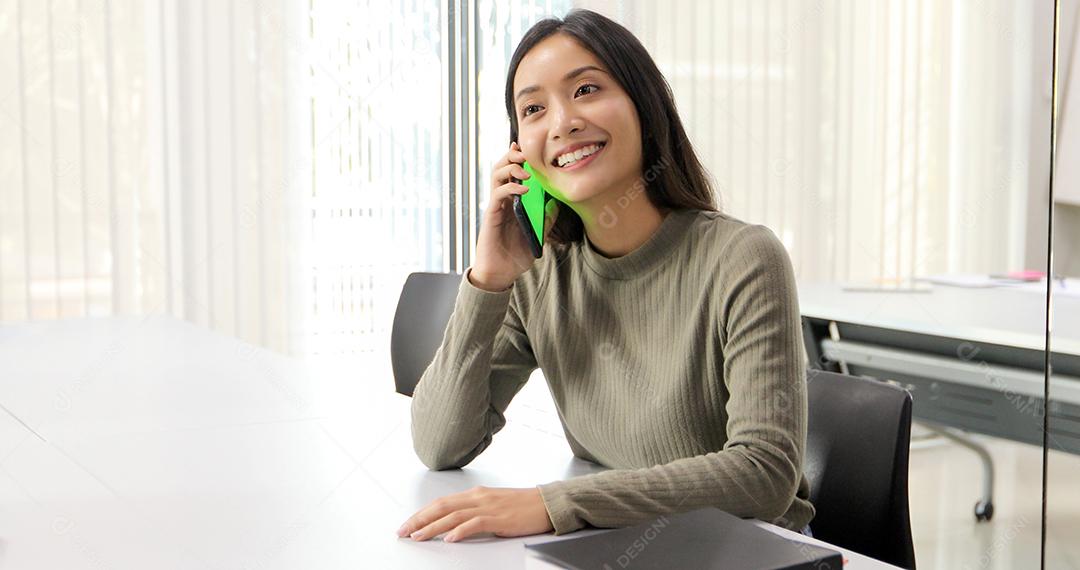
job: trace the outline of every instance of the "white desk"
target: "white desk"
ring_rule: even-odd
[[[853,370],[859,367],[869,375],[907,381],[915,399],[914,414],[918,417],[993,435],[1032,443],[1041,441],[1041,416],[1035,406],[1025,406],[1021,399],[1042,401],[1044,390],[1045,316],[1045,291],[1033,285],[993,288],[969,288],[935,285],[930,292],[858,292],[830,282],[799,285],[801,313],[816,326],[813,335],[805,335],[830,361],[842,362]],[[1052,348],[1055,372],[1051,380],[1051,413],[1056,417],[1080,417],[1080,298],[1075,282],[1069,290],[1054,294]],[[983,402],[978,406],[948,399],[948,395],[935,389],[950,383],[958,398]],[[957,416],[926,415],[932,403],[962,412]],[[1080,439],[1071,442],[1061,426],[1062,449],[1080,454]],[[835,337],[823,330],[822,322],[838,325]]]
[[[1040,351],[1045,349],[1044,333],[1046,301],[1045,284],[1029,284],[1001,287],[973,288],[933,285],[930,292],[877,291],[873,292],[847,290],[843,285],[829,282],[799,284],[800,308],[805,316],[932,335],[1017,347]],[[1056,285],[1054,298],[1052,351],[1080,356],[1080,288],[1076,279],[1070,279],[1068,290]]]
[[[454,544],[396,538],[395,531],[407,517],[433,499],[477,485],[523,487],[595,471],[599,467],[573,458],[557,424],[511,420],[489,449],[464,470],[431,472],[411,452],[408,399],[393,393],[388,358],[348,362],[324,360],[299,363],[176,320],[156,317],[147,319],[97,319],[0,326],[0,454],[0,568],[254,568],[525,568],[525,543],[566,539],[602,530],[583,531],[560,537],[540,535],[516,539],[485,538]],[[849,570],[891,567],[847,551]],[[794,533],[760,523],[783,536],[829,546]]]

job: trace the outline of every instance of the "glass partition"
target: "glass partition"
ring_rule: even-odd
[[[1049,346],[1052,354],[1047,415],[1047,449],[1045,555],[1045,568],[1075,569],[1080,567],[1080,505],[1080,413],[1080,163],[1076,159],[1080,149],[1080,118],[1076,110],[1080,105],[1080,94],[1075,77],[1080,71],[1077,18],[1080,3],[1067,1],[1058,3],[1058,34],[1056,56],[1056,113],[1054,117],[1056,147],[1052,200],[1041,200],[1041,207],[1052,208],[1052,239],[1042,246],[1052,248],[1053,278],[1048,289],[1045,279],[1039,285],[1051,293]],[[1044,27],[1040,48],[1046,54],[1040,59],[1050,62],[1054,3],[1044,3],[1039,18]],[[1048,157],[1050,144],[1050,121],[1045,121],[1040,133]],[[1049,115],[1049,102],[1044,102],[1044,116]],[[1044,179],[1042,188],[1049,187]]]

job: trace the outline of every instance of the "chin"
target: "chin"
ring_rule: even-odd
[[[557,197],[563,198],[567,201],[572,202],[579,202],[586,198],[587,190],[581,188],[579,184],[575,183],[571,185],[565,185],[559,186],[561,195]]]
[[[564,179],[561,184],[555,184],[561,191],[568,201],[579,202],[587,200],[598,193],[597,190],[599,186],[597,180],[604,180],[603,176],[596,176],[597,173],[590,172],[568,176],[569,180]]]

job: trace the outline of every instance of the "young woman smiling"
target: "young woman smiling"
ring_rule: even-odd
[[[416,386],[412,404],[412,433],[416,454],[431,470],[464,467],[486,448],[505,423],[504,410],[537,367],[543,370],[573,454],[612,470],[524,489],[478,488],[437,499],[405,521],[398,533],[421,541],[443,534],[450,543],[481,532],[507,537],[550,532],[564,534],[586,526],[619,527],[708,505],[806,532],[814,512],[802,466],[806,435],[805,363],[795,280],[786,250],[770,230],[717,212],[712,186],[685,133],[668,84],[641,43],[626,28],[592,11],[574,10],[563,19],[544,19],[529,30],[511,58],[505,99],[514,143],[493,170],[490,202],[482,221],[474,264],[466,270],[440,349]],[[526,160],[549,180],[559,201],[551,200],[543,257],[533,259],[512,211],[511,196],[528,190],[514,181],[529,177],[521,165]]]

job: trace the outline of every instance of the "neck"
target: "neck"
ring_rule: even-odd
[[[629,188],[625,191],[607,192],[595,197],[587,203],[576,203],[573,208],[582,220],[586,237],[597,251],[608,258],[620,257],[633,251],[646,242],[657,230],[669,211],[657,208],[648,198],[643,187],[639,185],[616,185],[615,188]]]

